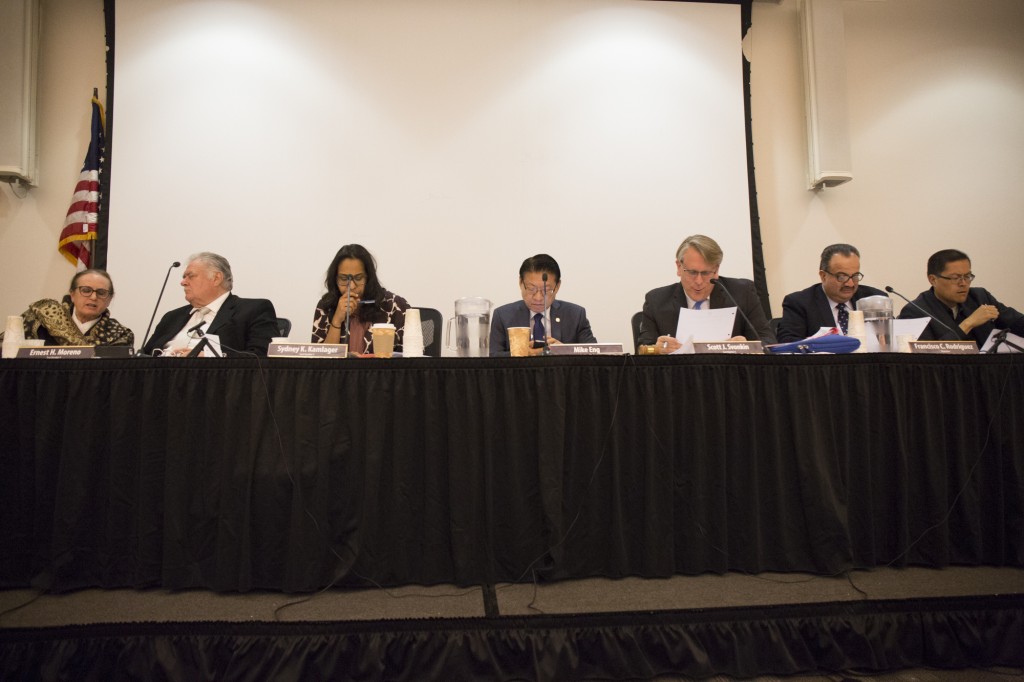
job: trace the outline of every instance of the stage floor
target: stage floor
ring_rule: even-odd
[[[587,579],[544,584],[498,584],[493,593],[500,618],[488,613],[483,589],[444,585],[373,589],[334,589],[303,595],[270,592],[228,593],[193,591],[91,589],[62,594],[46,594],[26,589],[0,591],[0,658],[16,674],[40,672],[33,659],[70,665],[68,654],[109,639],[113,648],[89,661],[96,668],[152,661],[148,641],[178,641],[195,637],[195,644],[176,655],[185,660],[224,639],[230,651],[256,637],[272,643],[262,657],[276,666],[281,657],[274,644],[302,637],[341,646],[365,633],[415,630],[439,641],[475,630],[498,632],[485,642],[504,641],[503,630],[519,632],[538,620],[550,623],[552,636],[578,631],[584,641],[589,628],[624,617],[635,622],[636,633],[664,626],[660,618],[727,623],[737,617],[735,635],[748,632],[743,623],[752,614],[769,618],[816,610],[819,624],[859,612],[880,614],[874,630],[884,632],[900,623],[883,615],[894,601],[909,600],[911,611],[934,599],[941,618],[942,600],[951,600],[957,610],[986,612],[996,604],[1016,615],[1024,592],[1024,569],[997,567],[953,567],[941,569],[878,569],[831,577],[789,573],[680,576],[664,579]],[[939,664],[853,665],[823,674],[812,667],[795,667],[786,677],[762,674],[769,671],[753,667],[745,678],[702,672],[699,679],[721,682],[732,680],[830,682],[870,679],[875,682],[991,682],[1024,677],[1023,668],[965,661],[949,664],[939,655]],[[540,663],[506,679],[549,679]],[[762,651],[779,643],[764,637],[739,645],[739,650]],[[942,626],[915,634],[942,650]],[[681,680],[690,678],[673,675],[651,676],[628,674],[627,679]],[[626,679],[601,673],[572,679]],[[1017,633],[1024,622],[1011,614],[1010,629]],[[19,653],[3,657],[3,646],[20,646]],[[665,628],[666,642],[686,630]],[[895,661],[901,660],[899,645],[885,653]],[[997,626],[992,636],[1017,639]],[[122,642],[134,642],[131,654],[123,654]],[[1010,654],[1011,665],[1020,666],[1024,658]],[[952,616],[948,625],[958,629],[963,623]],[[241,679],[258,679],[262,672],[255,672]],[[341,658],[362,650],[358,644]],[[981,617],[978,627],[995,622]],[[218,674],[238,671],[227,665]],[[922,661],[911,654],[902,660]]]
[[[679,576],[666,579],[629,578],[614,580],[599,578],[542,584],[500,584],[495,586],[499,615],[504,616],[696,609],[873,600],[1024,594],[1024,569],[1000,567],[951,567],[942,569],[876,569],[832,577],[788,573]],[[291,595],[273,592],[217,593],[205,591],[127,590],[85,590],[63,594],[46,594],[24,589],[0,591],[0,627],[42,627],[109,622],[232,621],[343,621],[442,618],[480,618],[486,615],[482,589],[440,585],[390,588],[329,590],[313,594]]]

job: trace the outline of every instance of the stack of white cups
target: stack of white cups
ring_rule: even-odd
[[[424,354],[424,343],[420,313],[420,310],[416,308],[410,308],[405,311],[405,324],[403,338],[403,357],[422,357]]]
[[[864,317],[863,311],[858,311],[854,310],[849,312],[847,336],[857,338],[861,344],[855,352],[860,353],[865,352],[866,348],[866,335]]]
[[[23,345],[25,340],[24,333],[24,323],[22,316],[13,315],[7,317],[7,320],[2,348],[2,354],[4,358],[12,358],[16,356],[19,346]]]

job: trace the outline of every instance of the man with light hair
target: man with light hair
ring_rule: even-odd
[[[766,316],[756,292],[754,283],[748,279],[719,277],[718,272],[724,256],[722,249],[713,238],[702,235],[692,235],[683,240],[676,253],[676,270],[680,281],[648,292],[644,303],[638,344],[643,345],[656,344],[659,354],[672,353],[683,345],[675,336],[681,308],[712,309],[738,306],[750,321],[749,325],[742,314],[737,313],[730,340],[759,340],[766,344],[774,342]],[[720,281],[735,300],[735,305],[722,287],[711,283],[712,278]]]
[[[148,355],[159,349],[159,354],[177,356],[187,355],[201,333],[215,336],[219,339],[220,349],[225,355],[253,354],[265,356],[271,339],[278,334],[275,308],[269,300],[240,298],[232,293],[233,279],[230,265],[224,257],[210,252],[203,252],[191,256],[181,281],[187,304],[164,315],[142,351]]]

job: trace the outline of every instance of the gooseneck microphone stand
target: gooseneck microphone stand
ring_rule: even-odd
[[[345,330],[345,342],[351,347],[350,330],[350,319],[351,315],[350,304],[350,300],[352,284],[352,280],[350,278],[347,282],[346,291],[346,307]]]
[[[987,350],[987,354],[996,354],[1000,345],[1006,345],[1016,350],[1016,351],[1024,353],[1024,348],[1008,340],[1007,337],[1009,330],[1005,329],[995,335],[992,346]]]
[[[550,308],[547,301],[547,293],[548,273],[543,271],[542,276],[543,299],[545,307],[545,329],[543,335],[542,334],[543,346],[542,355],[550,355],[550,350],[548,340],[548,336],[550,328]]]

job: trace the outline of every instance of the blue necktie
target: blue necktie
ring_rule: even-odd
[[[837,305],[839,327],[843,335],[848,335],[848,328],[849,314],[844,302]]]
[[[702,306],[705,301],[703,300],[699,300],[701,301],[696,301],[694,307],[695,310],[699,310],[703,307]]]
[[[545,332],[543,319],[543,315],[540,313],[536,313],[534,317],[533,334],[534,346],[543,346],[545,341]]]

